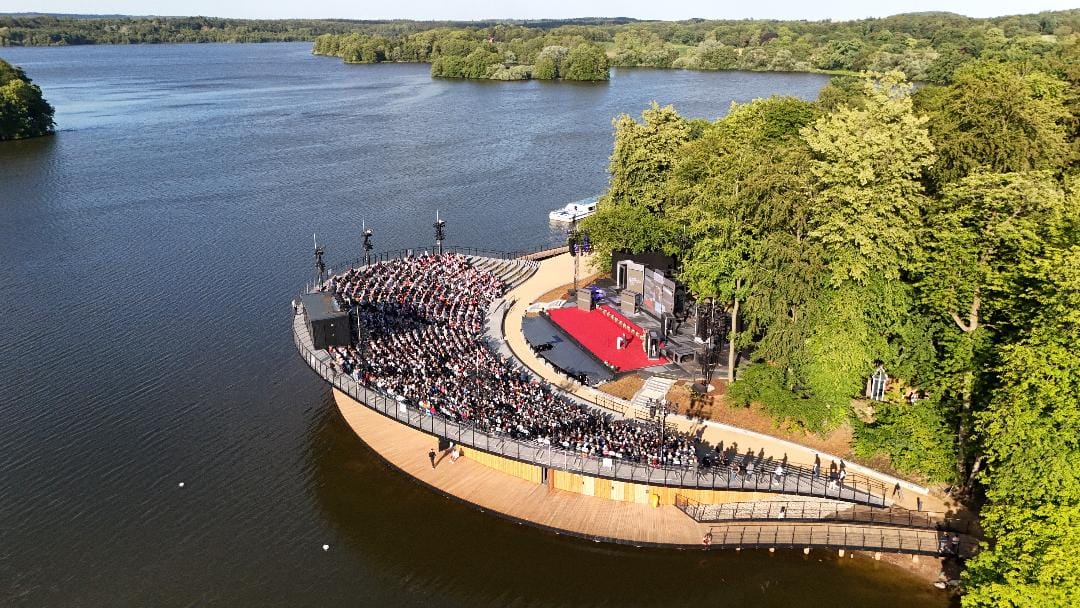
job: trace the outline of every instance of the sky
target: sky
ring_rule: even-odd
[[[463,20],[506,18],[521,19],[587,17],[631,17],[641,19],[677,20],[696,17],[719,19],[824,19],[843,20],[927,11],[948,11],[974,17],[983,17],[1080,8],[1080,0],[801,0],[759,0],[755,1],[707,0],[400,0],[392,1],[306,0],[302,2],[273,0],[0,0],[0,12],[25,12],[191,16],[195,15],[244,18],[337,18],[370,19]]]

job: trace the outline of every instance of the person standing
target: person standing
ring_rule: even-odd
[[[434,470],[436,467],[435,462],[436,456],[436,452],[434,449],[430,449],[428,455],[429,460],[431,464],[431,468]]]

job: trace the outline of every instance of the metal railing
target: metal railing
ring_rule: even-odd
[[[387,416],[427,433],[440,436],[489,453],[550,468],[602,478],[670,487],[767,492],[811,496],[876,505],[884,505],[889,487],[881,481],[850,472],[842,483],[833,483],[813,473],[812,467],[763,457],[734,456],[735,462],[754,463],[756,475],[725,466],[702,467],[695,462],[682,465],[634,462],[615,457],[606,457],[571,451],[547,444],[518,439],[477,429],[471,424],[450,420],[440,415],[432,415],[398,401],[392,396],[363,385],[334,366],[325,351],[321,355],[312,348],[310,337],[300,315],[294,315],[294,341],[299,352],[316,373],[355,400]],[[519,253],[443,245],[443,252],[510,260],[522,258]],[[372,255],[372,262],[385,261],[431,252],[435,247],[427,246],[394,250]],[[364,259],[360,258],[336,272],[363,265]],[[779,462],[783,463],[784,474],[779,476],[771,474]]]
[[[327,353],[313,350],[301,315],[294,315],[294,342],[301,355],[316,373],[359,403],[411,427],[492,454],[545,467],[601,478],[668,487],[770,492],[822,497],[869,504],[884,504],[885,496],[876,494],[872,485],[849,481],[842,485],[830,486],[820,479],[812,479],[808,468],[787,464],[788,473],[776,480],[767,475],[749,476],[733,475],[713,467],[704,469],[691,464],[679,466],[633,462],[615,457],[606,457],[571,451],[555,446],[487,432],[469,424],[430,414],[373,388],[362,385],[331,362]]]
[[[544,257],[551,257],[544,254],[556,255],[569,250],[566,246],[555,246],[545,245],[532,248],[510,251],[452,245],[444,244],[442,248],[444,253],[448,253],[505,260],[535,261]],[[413,247],[394,249],[370,254],[372,263],[384,262],[406,257],[430,254],[437,250],[437,246],[433,244],[426,244]],[[366,256],[360,256],[350,260],[327,265],[337,273],[349,269],[366,265]]]
[[[944,513],[910,510],[896,507],[882,508],[871,506],[803,501],[765,501],[712,504],[704,504],[678,493],[675,499],[675,506],[699,523],[786,521],[797,522],[828,521],[923,529],[946,530],[961,533],[970,533],[971,521],[947,517]]]
[[[941,534],[929,530],[831,525],[819,525],[794,524],[790,525],[738,525],[714,527],[710,529],[711,541],[710,546],[716,548],[808,548],[813,547],[937,556],[948,555],[970,556],[978,550],[978,542],[970,537],[961,537],[954,546],[950,538],[942,539]]]

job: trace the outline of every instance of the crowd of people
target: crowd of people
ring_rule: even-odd
[[[359,341],[350,347],[327,349],[341,370],[365,385],[379,389],[407,405],[450,420],[471,425],[478,430],[594,456],[647,464],[689,467],[697,463],[696,442],[684,433],[663,432],[654,424],[617,419],[573,402],[542,381],[531,379],[484,344],[485,321],[490,304],[503,294],[504,286],[493,274],[474,267],[466,257],[454,254],[407,257],[354,269],[328,279],[320,288],[333,293],[342,306],[355,312],[361,329]]]

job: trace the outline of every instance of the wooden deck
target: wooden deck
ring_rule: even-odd
[[[453,463],[447,455],[438,454],[434,470],[428,458],[429,450],[438,448],[437,438],[402,424],[359,403],[340,391],[334,390],[335,400],[345,420],[360,438],[392,465],[439,492],[508,518],[551,530],[592,540],[644,546],[669,546],[700,547],[705,533],[713,532],[713,547],[832,547],[929,554],[936,552],[937,540],[933,532],[922,530],[883,530],[865,526],[836,526],[805,524],[763,525],[718,525],[697,522],[672,505],[651,506],[646,504],[600,498],[551,488],[531,472],[503,472],[493,468],[492,457],[464,447],[464,457]]]

